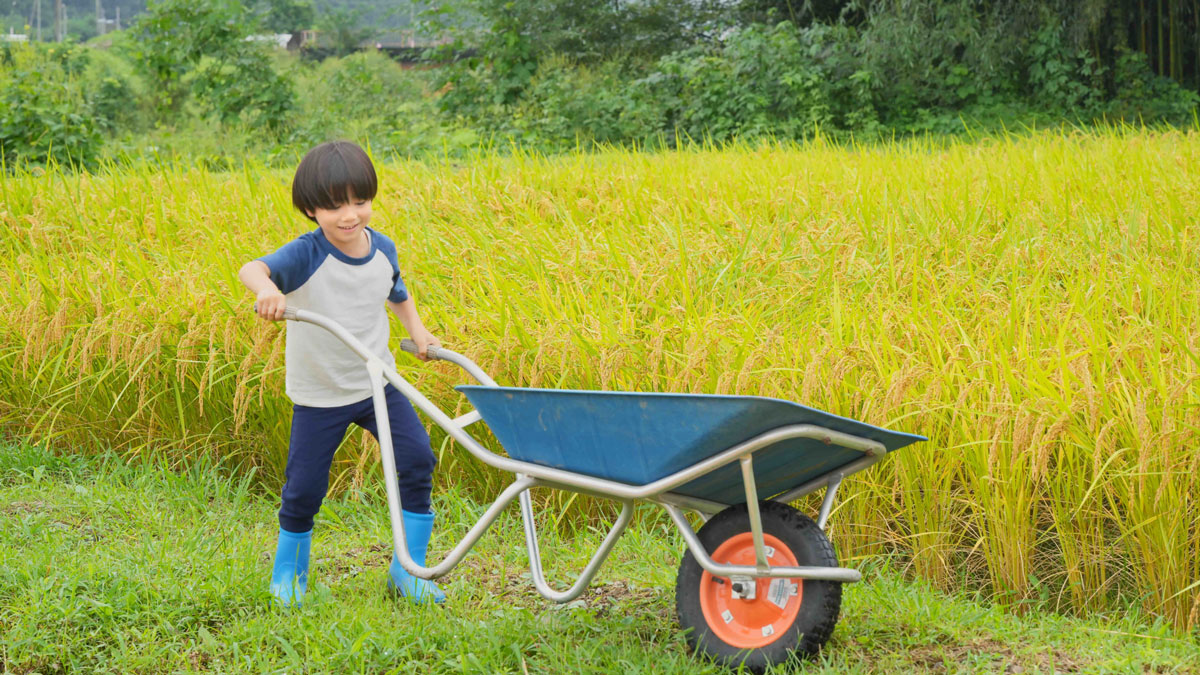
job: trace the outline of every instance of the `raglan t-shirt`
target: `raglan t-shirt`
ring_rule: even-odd
[[[395,244],[383,235],[366,227],[371,249],[363,258],[351,257],[335,247],[319,228],[298,237],[271,254],[258,258],[269,267],[271,280],[286,297],[288,307],[312,311],[333,319],[361,341],[389,367],[394,367],[396,361],[388,348],[389,326],[385,301],[402,302],[408,298],[408,292],[400,275]],[[361,401],[371,396],[370,380],[363,360],[333,334],[314,324],[288,320],[286,335],[286,393],[295,404],[316,407],[336,407]]]

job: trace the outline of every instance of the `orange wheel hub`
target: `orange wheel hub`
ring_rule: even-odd
[[[705,570],[700,581],[700,606],[711,632],[732,647],[750,649],[765,646],[780,638],[793,623],[801,606],[803,586],[802,580],[785,578],[755,578],[749,582],[755,584],[755,596],[752,600],[734,597],[732,579],[714,576]],[[730,538],[720,545],[712,555],[713,560],[719,564],[755,566],[756,560],[752,533],[747,532]],[[798,566],[797,561],[788,548],[776,537],[764,533],[764,543],[767,548],[768,562],[771,566]]]

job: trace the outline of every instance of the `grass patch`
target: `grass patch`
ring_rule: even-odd
[[[452,673],[595,672],[718,673],[721,669],[692,658],[674,618],[673,582],[683,543],[649,518],[629,529],[583,599],[561,607],[544,602],[531,587],[515,506],[442,583],[450,599],[445,607],[423,607],[390,601],[382,591],[390,554],[386,512],[379,492],[369,488],[328,501],[315,526],[311,589],[302,608],[285,612],[269,606],[267,590],[276,530],[275,497],[203,461],[180,473],[160,464],[125,461],[112,454],[68,460],[29,446],[0,445],[0,666],[7,672],[427,672]],[[920,582],[909,582],[879,559],[862,562],[867,581],[847,587],[842,619],[820,659],[777,670],[802,673],[966,672],[1198,672],[1200,644],[1132,614],[1076,619],[1032,612],[1020,617],[975,599],[947,594]],[[562,585],[583,564],[604,533],[581,528],[572,535],[542,532],[550,577]],[[440,520],[431,549],[435,557],[447,550],[484,507],[451,491],[435,497]]]

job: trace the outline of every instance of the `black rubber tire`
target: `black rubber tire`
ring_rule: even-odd
[[[839,582],[812,580],[796,580],[803,584],[801,606],[791,626],[775,641],[756,649],[744,649],[730,645],[711,631],[701,608],[700,598],[703,570],[690,551],[685,551],[678,571],[676,589],[676,608],[680,624],[687,633],[687,640],[693,651],[732,667],[743,665],[755,673],[797,657],[808,657],[817,654],[832,633],[839,615],[842,589]],[[772,501],[764,501],[759,504],[764,533],[773,535],[784,543],[801,566],[839,566],[831,543],[813,520],[788,505]],[[699,539],[709,555],[729,538],[751,531],[747,506],[743,504],[728,508],[710,519],[698,532]]]

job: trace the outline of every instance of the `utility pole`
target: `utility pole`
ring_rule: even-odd
[[[115,9],[115,31],[121,31],[120,14],[120,6],[119,3]]]
[[[42,4],[41,0],[36,0],[35,10],[36,36],[37,41],[42,41],[41,22],[41,8]]]
[[[55,0],[54,27],[54,38],[56,42],[61,42],[63,39],[62,25],[63,13],[63,5],[62,0]]]
[[[97,34],[99,36],[104,34],[104,21],[103,10],[101,4],[101,0],[95,0],[95,14]]]

